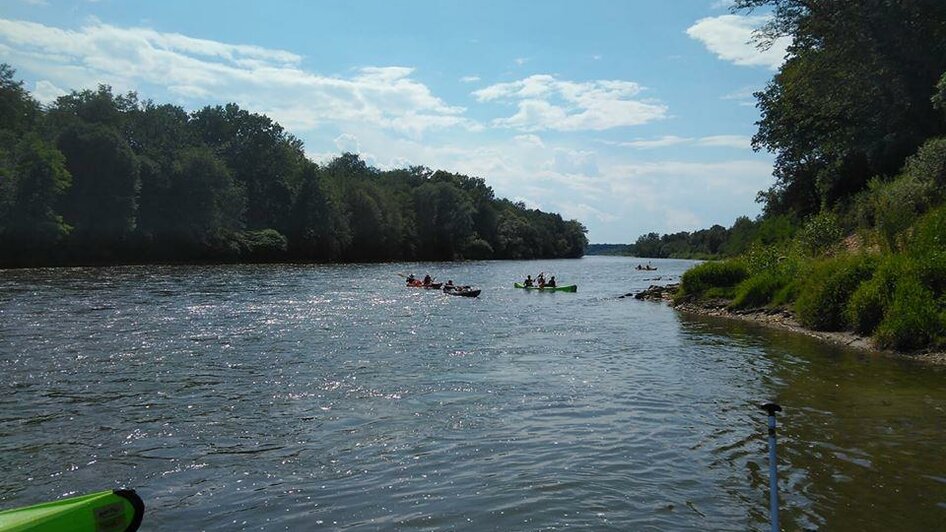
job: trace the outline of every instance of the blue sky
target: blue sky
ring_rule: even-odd
[[[759,116],[750,93],[763,87],[782,61],[786,42],[760,52],[749,40],[752,29],[764,22],[764,15],[731,15],[721,0],[559,1],[530,2],[228,1],[6,0],[0,12],[0,61],[11,63],[37,99],[47,103],[69,90],[111,84],[117,91],[136,90],[141,97],[193,108],[233,101],[250,110],[269,114],[304,142],[309,156],[320,162],[346,150],[359,153],[371,164],[384,169],[416,164],[483,177],[499,195],[583,221],[593,242],[631,242],[643,233],[694,230],[718,223],[728,227],[738,215],[757,215],[756,192],[771,185],[772,156],[752,152],[748,144]]]

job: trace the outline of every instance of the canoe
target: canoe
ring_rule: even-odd
[[[406,286],[411,287],[418,288],[435,289],[441,289],[443,283],[432,283],[428,285],[424,285],[421,281],[416,281],[418,282],[411,283]]]
[[[448,289],[444,289],[443,292],[450,295],[468,297],[477,297],[481,294],[481,289],[474,289],[476,290],[468,289],[464,290]]]
[[[144,514],[144,504],[134,490],[109,490],[101,492],[49,502],[26,507],[0,511],[0,532],[57,532],[61,531],[92,532],[100,531],[131,532],[138,530]]]
[[[541,288],[537,286],[527,287],[522,283],[516,283],[513,285],[517,288],[529,290],[548,291],[573,292],[577,292],[577,285],[562,285],[554,287],[548,287],[548,286]]]

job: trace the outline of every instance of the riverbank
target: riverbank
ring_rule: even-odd
[[[804,335],[829,343],[881,355],[906,358],[938,365],[946,365],[946,352],[932,352],[906,353],[877,348],[870,338],[848,331],[831,332],[808,329],[800,324],[791,310],[783,307],[734,311],[728,308],[728,301],[721,299],[714,299],[699,301],[688,301],[674,304],[673,295],[679,287],[679,283],[666,285],[654,285],[632,296],[638,300],[664,303],[681,312],[750,322],[767,327]]]

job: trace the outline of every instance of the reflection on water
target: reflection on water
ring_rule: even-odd
[[[10,507],[109,487],[134,486],[148,503],[145,525],[153,529],[418,528],[529,529],[564,528],[763,530],[767,515],[765,417],[754,405],[769,398],[781,402],[782,490],[786,529],[936,529],[946,516],[946,473],[942,456],[945,395],[942,370],[844,351],[806,339],[736,323],[677,314],[664,306],[616,296],[675,278],[691,263],[659,260],[657,272],[634,271],[635,261],[618,258],[590,258],[574,261],[315,266],[130,267],[0,271],[0,507]],[[430,273],[484,288],[478,300],[404,288],[396,272]],[[538,293],[512,289],[512,281],[540,271],[553,272],[562,283],[578,282],[579,293]]]
[[[941,530],[946,519],[946,454],[942,453],[946,434],[946,368],[833,347],[807,337],[728,320],[681,315],[681,326],[697,343],[710,346],[720,342],[759,345],[772,365],[765,370],[776,401],[787,407],[779,418],[780,484],[786,528],[818,528],[829,530]],[[747,464],[747,479],[760,490],[766,489],[767,465],[761,453],[765,449],[761,426],[754,440],[753,465]]]

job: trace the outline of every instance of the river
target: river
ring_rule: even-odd
[[[691,261],[653,261],[657,272],[636,271],[634,258],[591,257],[562,261],[316,265],[145,266],[0,270],[0,509],[103,489],[136,488],[148,507],[142,530],[427,529],[503,530],[598,529],[633,530],[761,530],[767,526],[766,419],[755,405],[771,399],[781,403],[779,452],[782,519],[785,530],[935,530],[946,522],[946,369],[834,347],[800,336],[722,320],[680,314],[664,305],[617,296],[678,278]],[[427,273],[484,289],[477,300],[405,287],[398,273]],[[540,271],[553,272],[560,284],[579,283],[578,293],[536,293],[512,288],[513,281]]]

